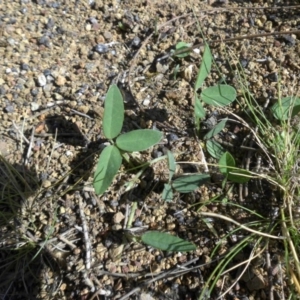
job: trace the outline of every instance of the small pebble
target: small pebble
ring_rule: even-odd
[[[0,86],[0,96],[1,96],[5,95],[6,91],[4,87],[2,86]]]
[[[14,46],[16,43],[16,41],[12,38],[8,38],[7,41],[11,46]]]
[[[45,85],[46,85],[47,81],[45,75],[43,74],[39,74],[37,78],[37,80],[38,86],[42,86],[41,87]]]
[[[21,70],[28,71],[29,69],[29,65],[25,63],[22,63],[21,66]]]
[[[35,102],[31,102],[30,106],[31,104],[31,111],[35,111],[39,109],[40,105],[39,104]]]
[[[97,24],[98,22],[96,18],[94,17],[90,17],[89,20],[91,24]]]
[[[269,73],[268,77],[271,82],[278,82],[278,76],[277,72],[274,72],[270,74]]]
[[[110,40],[112,39],[112,34],[110,32],[106,31],[105,31],[103,35],[105,39]]]
[[[173,141],[175,141],[179,139],[179,138],[176,134],[172,133],[170,133],[167,137],[169,143]]]
[[[47,69],[46,68],[43,72],[44,75],[47,76],[51,75],[51,70]]]
[[[240,59],[240,63],[243,68],[246,68],[248,64],[248,60],[246,59]]]
[[[151,102],[149,98],[148,97],[143,101],[143,105],[147,107],[148,105],[149,107],[150,102]]]
[[[5,109],[4,109],[6,113],[10,113],[14,112],[14,106],[11,104],[7,105],[6,105]]]
[[[107,45],[103,44],[98,44],[94,47],[94,51],[95,51],[100,54],[102,54],[108,52],[108,48]]]
[[[60,75],[59,76],[58,75],[55,81],[55,82],[58,86],[62,86],[65,85],[66,81],[66,78]]]
[[[38,95],[39,91],[39,89],[35,88],[34,87],[31,91],[31,95],[35,97],[36,96]]]
[[[289,46],[294,46],[296,42],[294,38],[290,35],[282,35],[282,40],[284,40],[287,44]]]
[[[272,60],[268,62],[268,65],[269,71],[274,71],[276,67],[276,62]]]
[[[50,41],[48,36],[45,35],[43,36],[40,38],[39,37],[38,43],[39,45],[43,45],[47,47],[48,48],[50,48]]]
[[[141,43],[141,39],[140,38],[136,36],[136,38],[135,36],[131,43],[132,46],[137,48],[138,47],[139,47]]]

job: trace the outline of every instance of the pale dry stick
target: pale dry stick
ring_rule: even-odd
[[[85,216],[84,209],[81,196],[80,197],[79,192],[76,193],[77,200],[78,198],[79,212],[82,224],[82,228],[84,239],[86,251],[86,256],[85,260],[86,270],[89,270],[91,266],[91,245],[89,237],[88,228]]]
[[[245,198],[247,197],[249,192],[248,191],[248,185],[246,182],[244,185],[244,195],[241,190],[243,186],[241,183],[240,188],[240,200],[243,201],[243,195]],[[245,169],[248,170],[250,169],[250,164],[252,155],[252,151],[248,151],[246,158],[246,160],[244,166]],[[267,99],[265,104],[264,104],[262,112],[264,112],[268,106],[269,102],[270,99]],[[249,147],[252,148],[254,143],[254,139],[252,138],[251,138]],[[259,126],[257,125],[254,130],[254,131],[257,137],[258,129],[259,131]],[[259,170],[255,171],[258,172]]]
[[[91,292],[94,292],[96,288],[95,287],[91,279],[88,277],[87,270],[83,270],[83,275],[84,283],[90,288]]]
[[[271,158],[269,154],[268,155],[268,151],[266,148],[262,143],[254,129],[246,122],[239,116],[236,114],[230,111],[224,107],[222,107],[222,111],[223,109],[227,114],[231,114],[233,116],[245,127],[252,133],[259,147],[264,153],[270,162],[272,163],[272,159]],[[270,166],[274,169],[275,168],[273,164]]]
[[[235,280],[231,286],[224,292],[222,292],[224,293],[217,298],[218,299],[220,299],[228,293],[236,284],[244,274],[247,270],[251,262],[254,258],[255,257],[254,252],[255,247],[254,246],[252,251],[251,251],[249,259],[247,261],[245,268],[243,270]],[[260,254],[264,251],[260,251],[260,253],[258,254]],[[222,275],[224,274],[223,272]]]
[[[179,268],[177,266],[176,268],[166,272],[162,274],[160,274],[155,277],[151,279],[147,280],[140,286],[135,288],[125,295],[118,300],[125,300],[129,298],[132,295],[138,292],[142,289],[143,286],[146,286],[154,282],[163,278],[169,277],[168,275],[172,274],[170,275],[172,276],[174,272]],[[194,266],[193,268],[182,271],[182,269],[178,276],[178,274],[174,274],[174,277],[177,277],[194,269]],[[181,265],[181,267],[183,267],[195,262],[200,258],[195,258],[188,262]],[[207,264],[202,264],[196,267],[197,268],[205,265]],[[153,277],[153,274],[151,274],[152,276]]]
[[[13,126],[17,131],[20,135],[23,140],[28,144],[30,144],[29,140],[25,137],[23,133],[17,126],[13,120],[12,122]],[[23,126],[22,127],[23,129]]]
[[[58,239],[65,243],[66,244],[73,250],[77,248],[77,246],[70,241],[65,238],[61,235],[58,235]]]
[[[93,118],[86,114],[85,114],[73,109],[71,109],[69,110],[75,114],[80,115],[78,116],[82,116],[89,119],[93,120]]]
[[[242,229],[256,234],[260,236],[268,237],[269,238],[283,240],[287,238],[283,237],[279,237],[275,236],[265,233],[252,229],[230,218],[219,214],[208,212],[199,212],[200,215],[205,216],[222,219],[227,221],[233,223]]]
[[[199,147],[201,156],[201,163],[204,167],[204,172],[208,173],[209,171],[207,163],[205,157],[201,144],[200,144],[198,136],[194,130],[194,135],[197,141],[197,143]]]
[[[289,31],[280,31],[268,33],[255,34],[251,35],[240,36],[231,38],[214,40],[205,42],[199,43],[190,47],[185,47],[187,48],[177,50],[170,54],[168,55],[177,55],[187,53],[195,49],[205,45],[206,43],[209,45],[233,42],[238,40],[251,39],[263,37],[278,35],[296,34],[300,34],[300,30],[293,30]]]
[[[284,287],[283,275],[282,268],[280,260],[278,263],[279,267],[280,277],[280,281],[282,289],[281,298],[283,300],[285,300],[285,295],[283,287]]]
[[[289,245],[289,247],[292,253],[293,257],[295,261],[296,270],[297,276],[297,282],[299,282],[300,278],[300,264],[297,252],[294,245],[293,241],[290,235],[290,233],[287,227],[286,221],[284,219],[282,222],[282,232],[283,234],[286,238]],[[281,208],[281,216],[284,216],[283,208]],[[300,292],[300,287],[299,289],[299,294]]]
[[[50,169],[49,168],[50,163],[52,156],[54,152],[54,148],[56,147],[54,147],[56,140],[57,142],[57,135],[58,131],[56,127],[55,133],[55,137],[53,143],[53,144],[49,158],[47,164],[46,170]]]
[[[266,265],[268,277],[269,295],[269,300],[274,300],[274,292],[273,294],[274,288],[273,281],[271,271],[271,267],[270,254],[268,249],[269,247],[268,243],[266,246]]]
[[[28,164],[31,153],[34,140],[34,128],[32,128],[31,137],[30,136],[30,141],[26,155],[25,162],[24,161],[25,166]]]

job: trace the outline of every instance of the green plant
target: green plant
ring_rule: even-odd
[[[198,187],[211,179],[209,174],[185,174],[181,176],[180,176],[173,180],[173,177],[175,173],[176,167],[176,163],[173,155],[171,151],[168,151],[167,154],[169,169],[169,181],[164,186],[164,188],[162,196],[163,200],[168,201],[174,200],[173,199],[173,190],[174,190],[180,193],[189,193],[193,191]]]
[[[122,129],[124,118],[124,107],[122,95],[117,85],[113,84],[110,87],[107,93],[104,104],[103,128],[104,136],[111,141],[111,145],[105,147],[100,156],[98,162],[94,176],[94,187],[96,194],[100,195],[104,193],[110,185],[121,166],[123,156],[127,159],[126,152],[144,151],[159,142],[162,137],[162,133],[156,130],[144,129],[133,130],[133,131],[126,133],[120,135]]]

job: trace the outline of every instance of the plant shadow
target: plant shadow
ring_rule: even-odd
[[[0,299],[36,299],[40,288],[41,280],[41,276],[50,261],[48,252],[39,244],[40,239],[35,235],[33,216],[28,214],[34,201],[35,196],[40,188],[40,182],[37,175],[34,171],[19,164],[10,164],[4,157],[0,156],[0,189],[1,191],[0,204]]]

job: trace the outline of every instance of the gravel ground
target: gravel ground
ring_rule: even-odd
[[[197,162],[203,159],[198,143],[193,134],[193,86],[201,60],[202,45],[186,59],[159,59],[180,41],[195,44],[203,42],[199,27],[210,44],[215,61],[226,81],[240,90],[235,71],[241,64],[251,92],[262,106],[269,99],[275,98],[279,79],[283,96],[299,94],[300,33],[263,35],[272,32],[298,30],[300,23],[300,10],[293,1],[140,1],[94,0],[74,1],[21,0],[17,1],[0,1],[0,153],[12,167],[26,177],[22,199],[11,194],[10,201],[15,201],[13,217],[1,219],[0,268],[0,299],[122,299],[197,299],[215,264],[209,260],[213,248],[231,229],[226,221],[213,222],[214,231],[210,229],[191,205],[204,202],[222,192],[219,179],[189,195],[177,195],[172,203],[165,203],[161,198],[162,184],[169,170],[164,161],[147,170],[133,191],[126,193],[123,185],[135,175],[121,171],[105,196],[99,197],[93,193],[92,178],[95,164],[105,141],[101,129],[104,97],[109,86],[114,81],[122,90],[126,108],[124,132],[139,128],[157,128],[164,132],[164,140],[150,151],[143,152],[139,158],[145,161],[160,156],[167,147],[176,154],[176,161]],[[124,243],[124,224],[132,200],[139,202],[134,227],[146,226],[150,229],[168,231],[197,244],[197,250],[191,253],[163,253],[136,243]],[[268,272],[260,256],[256,262],[223,299],[269,299]],[[259,203],[252,197],[243,203],[269,217],[270,205],[279,205],[269,201],[266,190]],[[216,204],[205,207],[207,211],[223,213],[242,223],[248,216],[242,215],[240,210]],[[217,282],[216,289],[210,299],[217,299],[239,275],[236,270]],[[211,85],[220,80],[219,71],[214,68],[204,84]],[[226,238],[217,253],[220,257],[236,242]],[[197,165],[182,165],[177,173],[202,171]],[[274,243],[269,251],[272,258],[282,255],[282,246]],[[275,299],[282,299],[286,285],[275,283]],[[232,262],[232,266],[246,258],[251,250],[251,245]],[[7,192],[5,179],[12,178],[1,173],[1,189]],[[178,264],[194,268],[183,274],[179,274]],[[233,143],[236,150],[244,136],[242,132]],[[231,194],[231,201],[240,202],[238,191]],[[230,109],[236,113],[241,113],[241,107],[235,103]],[[86,227],[91,248],[88,252],[84,228]],[[9,215],[5,202],[1,201],[1,210]],[[16,248],[21,251],[16,260]],[[263,36],[254,38],[248,37],[258,34]],[[248,38],[228,40],[243,36]],[[237,97],[243,102],[240,92]],[[221,39],[226,42],[214,42]]]

